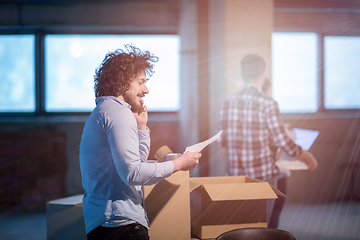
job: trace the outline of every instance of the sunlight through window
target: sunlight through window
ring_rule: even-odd
[[[94,80],[95,69],[99,67],[106,54],[119,48],[123,49],[125,44],[131,44],[143,50],[148,50],[155,55],[159,57],[159,61],[155,64],[154,68],[155,72],[148,82],[147,85],[150,92],[144,99],[149,111],[177,111],[180,107],[179,79],[180,49],[180,37],[176,35],[55,35],[45,35],[45,108],[47,112],[82,112],[91,111],[95,107]]]
[[[316,33],[292,33],[288,32],[284,33],[277,32],[272,34],[272,97],[279,103],[280,112],[285,113],[295,113],[316,112],[318,108],[318,55],[317,57],[318,49],[317,44],[318,38]]]
[[[0,112],[35,112],[35,54],[34,46],[35,39],[34,35],[0,35],[0,63],[1,61],[0,70]]]
[[[325,63],[324,82],[325,87],[324,92],[324,100],[325,108],[330,109],[347,109],[360,108],[360,63],[360,37],[336,36],[325,37],[324,44],[325,53],[324,58]]]

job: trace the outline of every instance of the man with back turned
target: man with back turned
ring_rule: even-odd
[[[312,154],[304,150],[289,137],[283,122],[280,117],[278,105],[274,100],[266,95],[261,89],[266,78],[265,73],[265,62],[263,58],[254,54],[243,57],[241,64],[241,73],[245,86],[242,91],[228,98],[221,107],[218,117],[218,129],[224,130],[220,140],[221,145],[227,148],[228,158],[228,162],[227,171],[229,176],[245,175],[249,177],[267,181],[286,194],[286,176],[282,176],[275,164],[275,158],[278,147],[291,157],[295,157],[305,163],[310,171],[317,169],[317,162]],[[269,206],[272,213],[268,223],[268,227],[277,228],[280,214],[284,204],[285,199],[281,197]]]

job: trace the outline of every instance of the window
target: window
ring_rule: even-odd
[[[360,109],[360,95],[358,94],[360,87],[360,70],[359,65],[360,57],[360,36],[331,36],[324,33],[286,32],[276,32],[272,34],[272,96],[278,102],[281,113],[306,113],[323,112],[333,110],[356,109]]]
[[[123,48],[125,44],[131,43],[142,50],[148,50],[159,57],[159,61],[155,64],[154,68],[155,72],[147,84],[150,94],[146,95],[145,102],[149,111],[178,111],[180,106],[179,91],[180,38],[176,35],[63,35],[54,34],[45,36],[45,110],[48,112],[56,112],[73,111],[77,112],[90,111],[95,107],[95,99],[93,87],[94,83],[93,78],[96,68],[98,68],[106,54],[119,48]]]
[[[0,112],[35,112],[35,35],[0,35],[0,82]]]
[[[164,34],[148,35],[90,34],[51,34],[35,33],[26,34],[0,35],[0,59],[1,63],[0,70],[0,113],[35,113],[40,114],[66,112],[90,112],[95,107],[94,80],[95,71],[100,65],[106,54],[119,48],[123,49],[125,44],[131,44],[143,50],[147,50],[159,57],[159,61],[154,65],[154,73],[147,83],[150,94],[146,95],[145,102],[150,112],[161,112],[178,111],[180,107],[180,37],[176,35]],[[35,75],[35,68],[39,76]]]
[[[324,104],[326,109],[349,109],[360,108],[360,93],[359,95],[360,87],[360,37],[350,36],[327,36],[324,40],[324,64],[325,68],[324,77]]]
[[[279,106],[280,112],[285,113],[312,113],[318,111],[318,54],[318,37],[316,33],[272,33],[272,97],[278,102]]]

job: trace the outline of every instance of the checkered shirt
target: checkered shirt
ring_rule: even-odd
[[[301,147],[295,144],[286,132],[285,127],[281,119],[278,104],[272,99],[266,96],[262,91],[255,87],[251,86],[247,86],[239,93],[232,96],[225,101],[219,112],[218,119],[218,130],[224,130],[220,140],[221,145],[226,147],[228,152],[228,174],[231,176],[245,175],[249,177],[263,180],[267,180],[279,171],[274,164],[277,148],[281,148],[286,153],[290,156],[295,157],[299,155],[303,151]]]

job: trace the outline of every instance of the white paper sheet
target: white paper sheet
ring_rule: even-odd
[[[200,151],[206,147],[206,146],[219,139],[223,130],[221,130],[221,131],[209,139],[205,141],[195,144],[186,148],[185,151],[185,152],[189,151],[190,152],[202,152]]]
[[[307,165],[303,162],[299,160],[279,160],[275,162],[275,164],[276,166],[282,169],[293,170],[306,170],[308,169]]]

